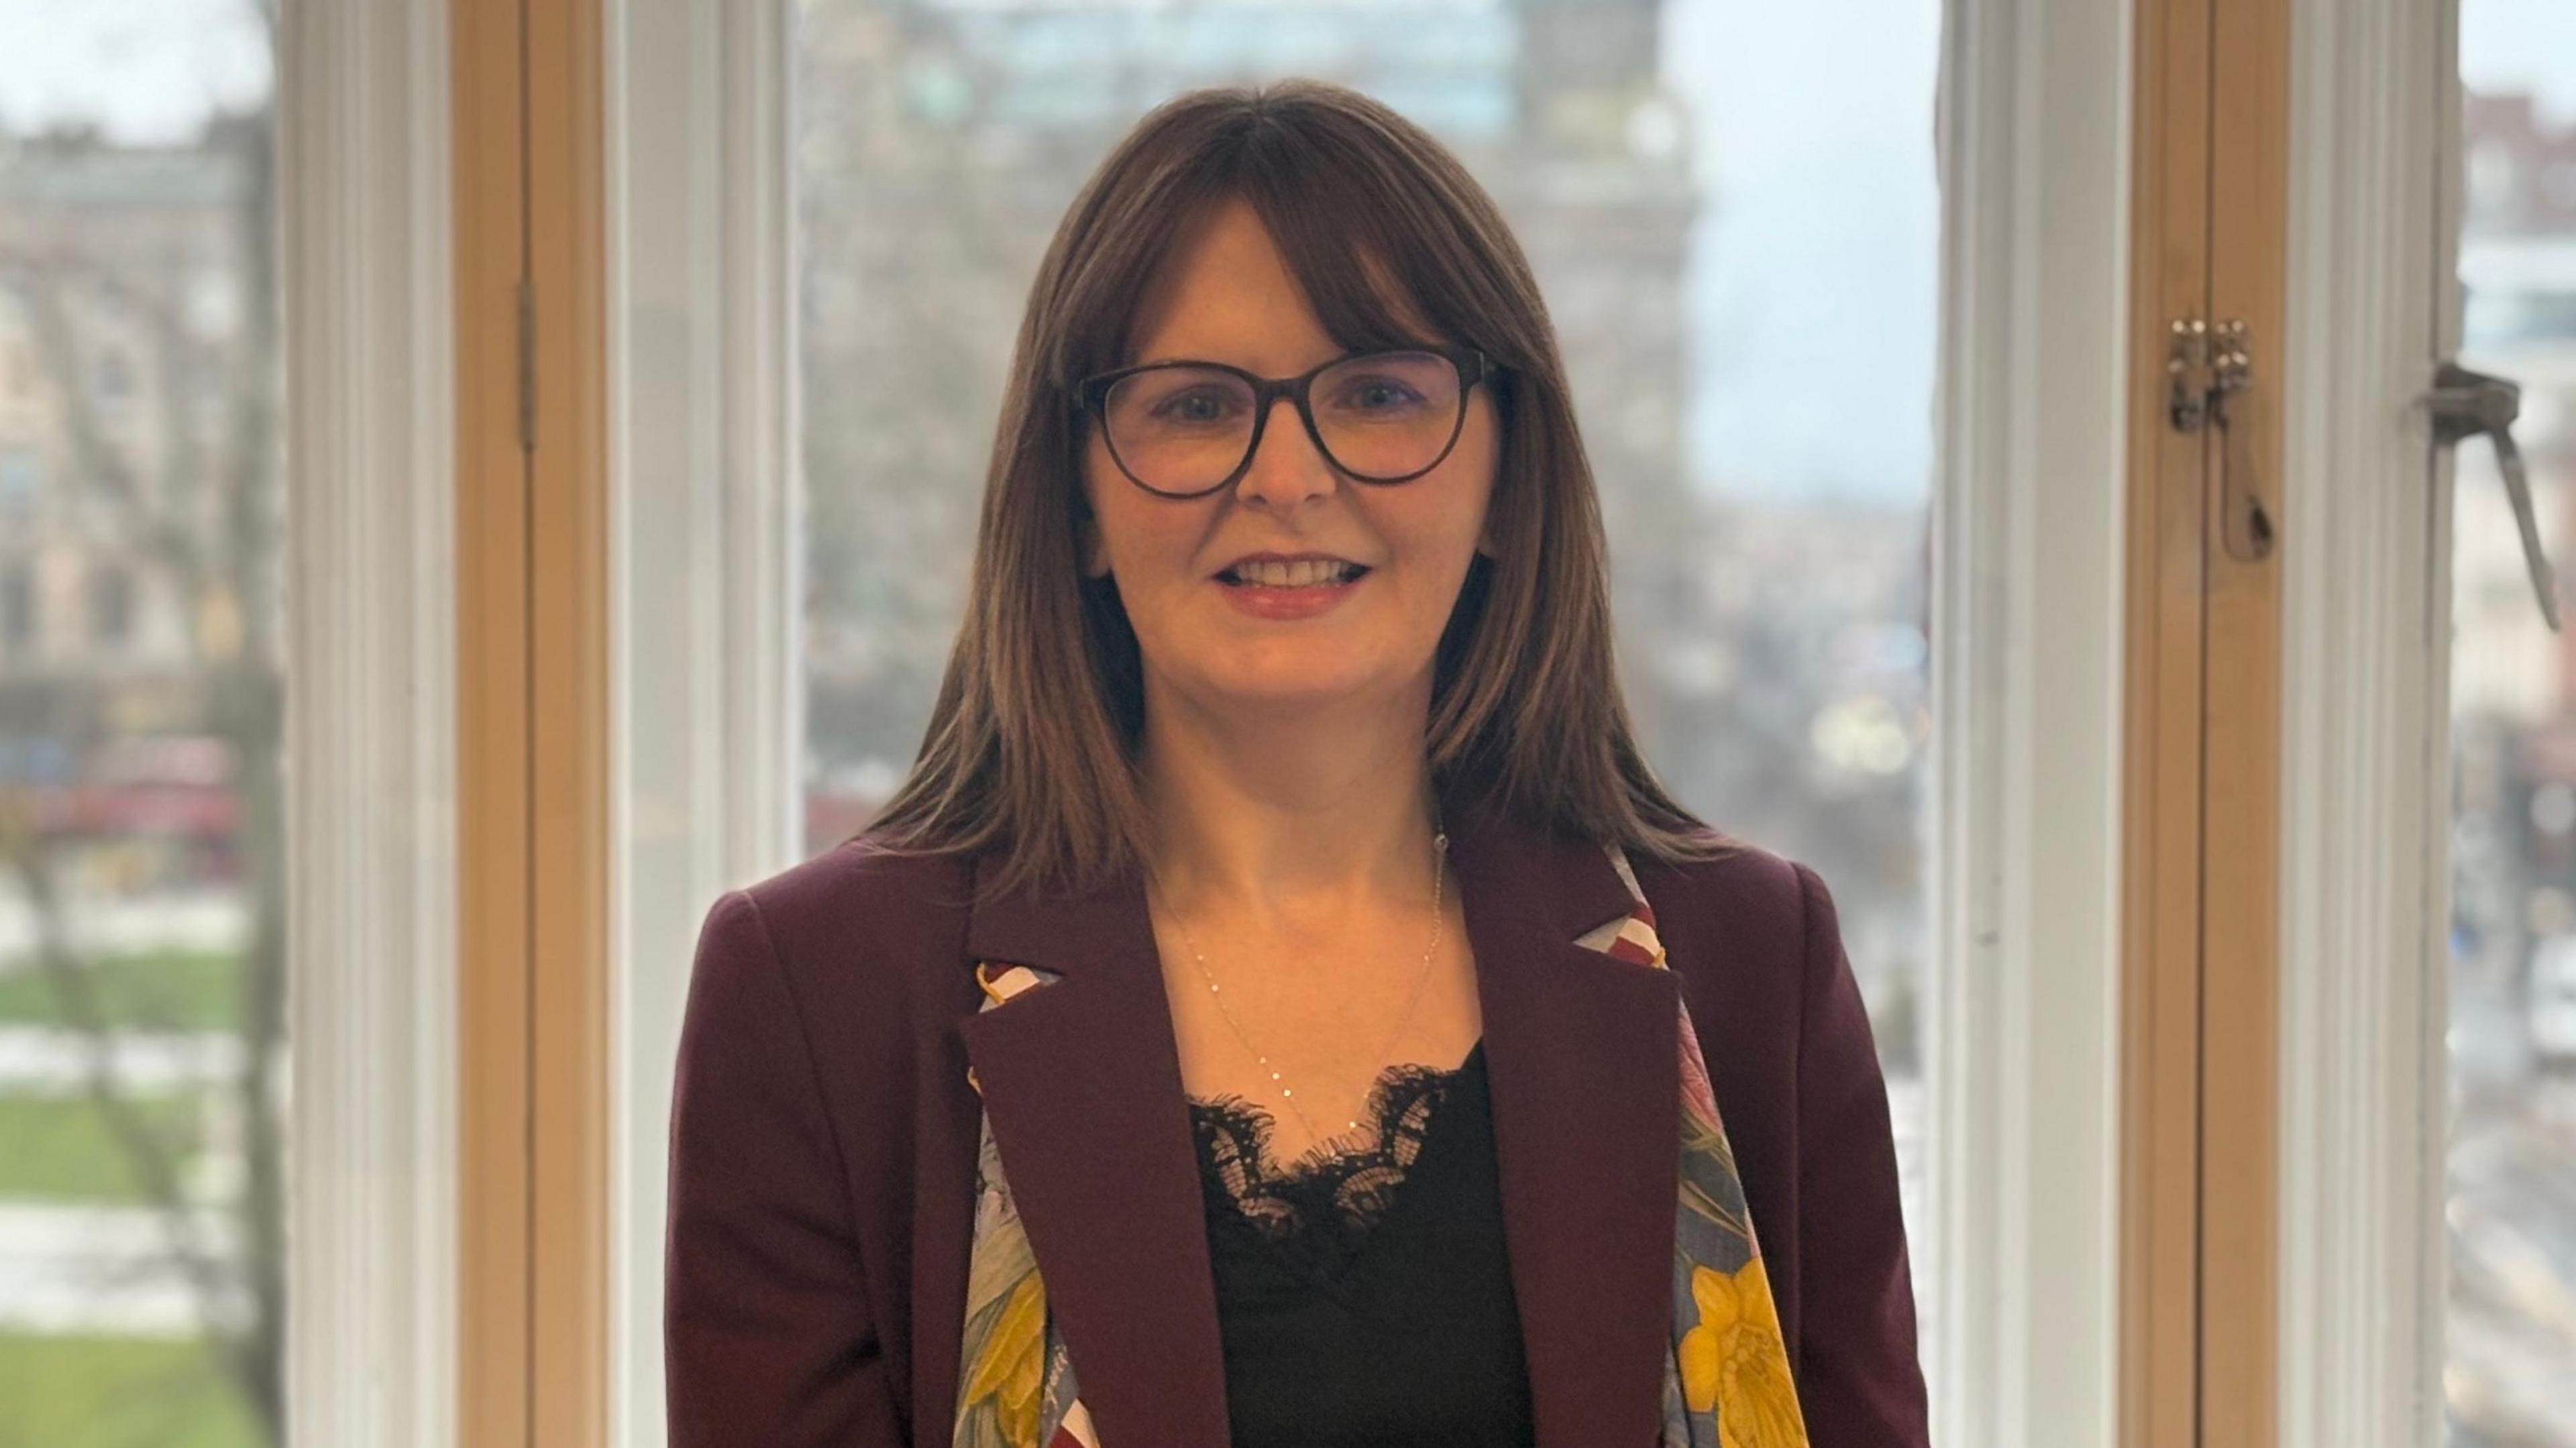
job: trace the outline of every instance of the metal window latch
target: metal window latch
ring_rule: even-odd
[[[2530,578],[2543,616],[2552,632],[2561,631],[2554,572],[2542,548],[2525,463],[2510,430],[2519,413],[2519,386],[2510,380],[2474,371],[2447,360],[2437,369],[2434,387],[2425,394],[2436,442],[2450,446],[2481,433],[2490,439],[2515,517]]]
[[[2229,555],[2242,562],[2257,562],[2271,554],[2275,531],[2273,519],[2257,488],[2249,451],[2241,445],[2245,429],[2232,425],[2245,404],[2241,399],[2253,380],[2248,323],[2232,318],[2212,328],[2201,318],[2175,319],[2170,325],[2167,363],[2170,425],[2178,432],[2192,433],[2213,422],[2221,432],[2222,544]]]
[[[2170,385],[2168,412],[2170,424],[2176,432],[2189,433],[2199,431],[2206,417],[2210,384],[2208,376],[2208,328],[2204,319],[2175,319],[2170,325],[2166,367]]]

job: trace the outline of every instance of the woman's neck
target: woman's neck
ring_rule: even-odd
[[[1157,834],[1151,868],[1167,905],[1185,915],[1220,907],[1239,918],[1301,918],[1426,897],[1432,888],[1434,797],[1424,757],[1424,700],[1421,708],[1280,713],[1249,720],[1182,708],[1148,709],[1145,780]]]

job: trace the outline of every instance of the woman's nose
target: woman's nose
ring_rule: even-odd
[[[1236,487],[1237,497],[1246,502],[1258,502],[1280,510],[1292,509],[1310,497],[1331,492],[1338,484],[1337,472],[1307,432],[1293,399],[1283,396],[1274,399],[1251,460]]]

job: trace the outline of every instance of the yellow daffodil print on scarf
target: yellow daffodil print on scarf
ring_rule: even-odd
[[[1698,1323],[1682,1336],[1678,1351],[1685,1402],[1694,1414],[1714,1411],[1722,1448],[1803,1448],[1807,1442],[1772,1297],[1759,1259],[1755,1257],[1730,1274],[1700,1265],[1691,1271],[1691,1291]]]
[[[1800,1405],[1747,1200],[1693,1023],[1685,1006],[1677,1024],[1681,1094],[1679,1188],[1674,1261],[1673,1355],[1666,1374],[1665,1424],[1660,1448],[1809,1448]],[[1670,964],[1653,929],[1652,908],[1643,904],[1622,928],[1623,943],[1639,948],[1645,960],[1668,969]]]
[[[1035,1448],[1045,1356],[1045,1305],[1039,1277],[1033,1273],[1022,1278],[999,1304],[962,1389],[960,1398],[970,1406],[969,1420],[991,1431],[973,1436],[1010,1448]]]

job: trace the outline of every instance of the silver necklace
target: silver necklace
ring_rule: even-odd
[[[1280,1073],[1252,1042],[1223,1000],[1220,986],[1209,971],[1185,923],[1174,913],[1171,918],[1182,934],[1220,1012],[1236,1036],[1254,1056],[1279,1090],[1279,1095],[1306,1126],[1310,1137],[1322,1138]],[[1445,926],[1442,910],[1445,855],[1449,839],[1435,817],[1435,878],[1433,904],[1434,925],[1421,972],[1393,1031],[1372,1060],[1383,1059],[1399,1038],[1428,979]],[[1355,1131],[1361,1124],[1354,1118],[1348,1123]]]

